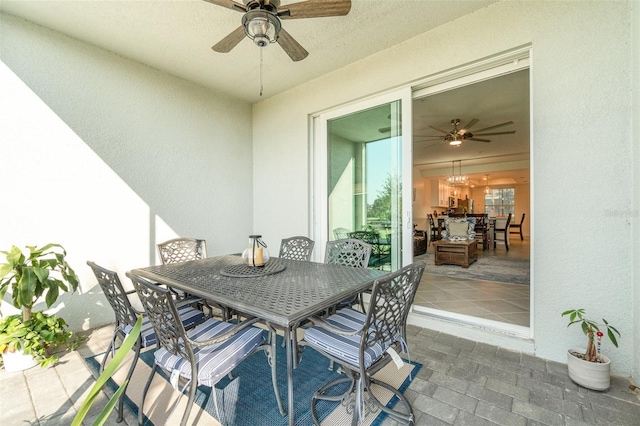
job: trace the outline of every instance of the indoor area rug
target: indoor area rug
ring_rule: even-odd
[[[477,261],[473,263],[467,268],[463,268],[457,265],[448,265],[444,264],[439,266],[435,265],[433,253],[428,252],[413,259],[423,261],[427,264],[423,273],[447,276],[457,278],[471,279],[528,285],[530,284],[530,261],[527,259],[508,259],[491,256],[485,256],[479,255]]]
[[[196,399],[188,424],[249,426],[260,425],[288,425],[288,416],[282,416],[277,407],[271,380],[271,371],[264,352],[260,351],[239,365],[233,372],[233,379],[225,378],[216,385],[215,390],[221,417],[218,422],[213,396],[210,388],[202,386],[198,388]],[[339,376],[338,372],[329,370],[329,360],[308,346],[303,352],[298,368],[293,371],[295,418],[296,425],[312,425],[310,413],[311,395],[322,385]],[[163,372],[155,376],[144,406],[145,426],[153,425],[178,424],[184,411],[188,397],[178,398],[178,392],[173,390]],[[150,366],[153,359],[153,350],[146,350],[141,355],[127,391],[126,403],[137,416],[137,403],[141,400],[142,390],[150,372]],[[392,361],[374,376],[404,391],[420,369],[420,364],[406,362],[399,370]],[[317,405],[317,413],[324,426],[342,425],[351,423],[345,408],[335,403],[320,401]],[[286,364],[283,348],[278,344],[277,362],[279,387],[285,410],[287,405]],[[374,391],[378,399],[391,407],[398,401],[390,392],[375,386]],[[383,421],[387,414],[377,412],[366,417],[364,425],[377,425]],[[126,372],[121,368],[110,382],[111,394],[123,380]],[[86,359],[93,372],[98,370],[102,355]]]

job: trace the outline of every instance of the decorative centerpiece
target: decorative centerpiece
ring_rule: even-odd
[[[580,324],[583,332],[587,337],[587,346],[586,350],[576,349],[569,349],[567,355],[568,372],[571,379],[576,383],[587,388],[595,390],[605,390],[609,388],[610,384],[610,360],[605,356],[601,354],[601,340],[604,335],[600,328],[606,329],[606,334],[615,347],[618,347],[616,336],[620,337],[620,333],[603,318],[603,324],[599,324],[592,320],[585,318],[584,313],[585,309],[575,309],[563,312],[561,316],[569,316],[569,322],[568,327],[574,324]]]
[[[269,262],[270,256],[266,245],[262,240],[262,235],[250,235],[248,245],[242,254],[242,263],[229,265],[221,269],[220,273],[225,276],[239,278],[248,278],[261,277],[281,272],[286,268],[282,262],[278,261]]]
[[[269,253],[267,249],[267,245],[262,241],[262,235],[249,235],[249,242],[247,248],[243,251],[242,256],[243,259],[248,266],[257,267],[263,267],[269,261],[270,257]]]

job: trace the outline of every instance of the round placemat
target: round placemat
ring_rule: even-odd
[[[282,272],[286,268],[284,264],[273,262],[268,262],[264,267],[256,267],[243,264],[234,265],[223,268],[220,272],[224,276],[241,278],[258,277]]]

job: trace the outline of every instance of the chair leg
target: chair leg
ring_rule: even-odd
[[[188,418],[195,400],[195,397],[198,385],[197,370],[192,368],[192,375],[191,380],[189,384],[189,396],[185,410],[180,425],[182,426],[186,426]],[[215,389],[212,389],[212,392],[214,392],[214,397],[216,405],[216,410],[218,410],[217,404],[217,400],[215,396]],[[219,417],[219,411],[218,414]]]
[[[118,416],[116,422],[119,423],[123,421],[123,405],[127,387],[129,382],[135,369],[139,356],[141,348],[141,341],[140,336],[134,347],[135,354],[125,380],[127,385],[125,385],[125,389],[121,395],[118,402]]]
[[[408,413],[402,413],[396,410],[386,407],[371,394],[370,395],[370,400],[381,410],[388,414],[393,419],[399,423],[404,424],[413,425],[415,421],[411,405],[404,395],[397,389],[384,382],[370,378],[370,384],[375,384],[384,388],[393,393],[405,407]],[[394,408],[399,406],[397,403]]]
[[[100,367],[99,373],[101,374],[103,372],[107,362],[108,356],[109,358],[109,353],[111,353],[112,359],[115,353],[115,344],[118,332],[118,327],[116,324],[116,327],[114,331],[111,339],[110,344],[106,351],[102,361]]]
[[[138,411],[138,425],[141,426],[143,425],[143,414],[144,402],[148,391],[154,376],[158,367],[156,363],[154,362],[149,376],[144,388],[143,392],[142,397]]]
[[[324,385],[313,394],[311,404],[311,416],[315,426],[321,425],[318,419],[315,408],[317,400],[322,400],[338,402],[344,402],[348,401],[349,395],[353,392],[356,381],[350,377],[341,377]],[[346,391],[339,395],[325,395],[326,391],[336,386],[350,381],[350,385]]]
[[[522,242],[524,240],[521,226],[519,230],[520,232],[520,236]]]

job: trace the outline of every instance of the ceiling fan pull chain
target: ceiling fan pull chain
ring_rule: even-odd
[[[262,46],[260,49],[260,96],[262,96],[263,92],[263,52],[264,48]]]

